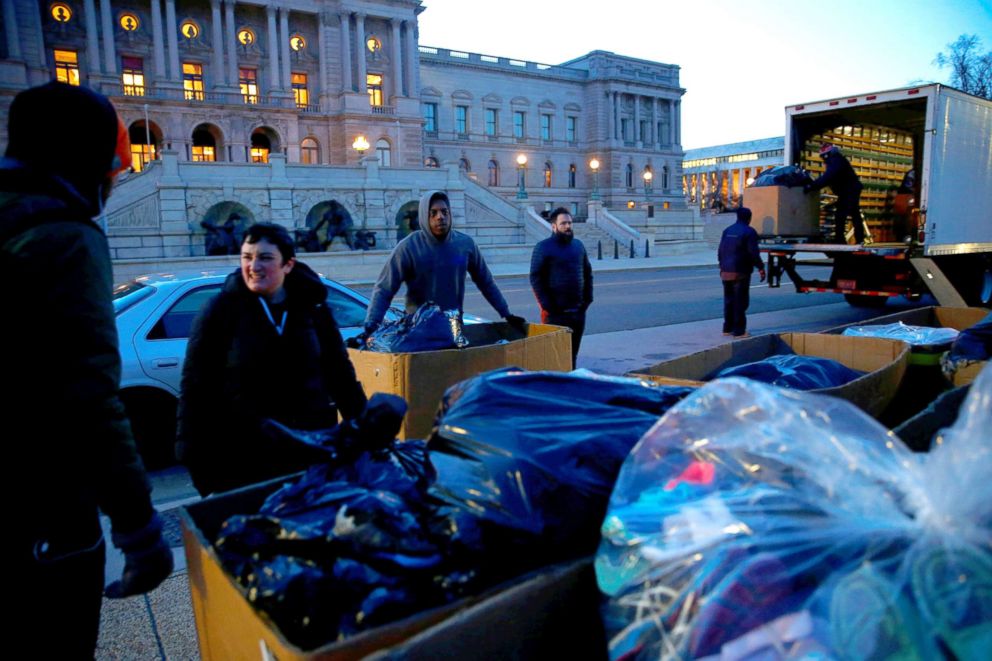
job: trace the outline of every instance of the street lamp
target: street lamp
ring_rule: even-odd
[[[593,189],[589,199],[593,200],[599,200],[600,198],[598,187],[598,174],[600,163],[597,159],[594,158],[589,161],[589,166],[593,172]]]
[[[525,175],[527,159],[526,155],[521,153],[516,158],[519,170],[519,188],[516,197],[519,199],[527,199],[528,196],[525,187]]]
[[[652,193],[652,185],[653,173],[649,170],[645,170],[642,176],[644,181],[644,187],[646,195]]]
[[[364,135],[358,135],[351,146],[359,153],[359,158],[361,159],[365,152],[370,148],[370,144],[367,140]]]

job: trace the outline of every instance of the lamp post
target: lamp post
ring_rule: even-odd
[[[525,187],[525,174],[526,170],[527,156],[521,153],[516,158],[519,170],[519,188],[516,197],[518,199],[527,199],[528,197]]]
[[[597,159],[594,158],[589,161],[589,166],[593,173],[593,189],[589,199],[593,200],[599,200],[600,198],[598,187],[598,175],[600,163]]]
[[[351,146],[359,153],[359,163],[362,164],[363,159],[365,152],[369,149],[370,145],[364,135],[358,135]],[[362,207],[362,229],[365,230],[367,223],[367,209],[366,188],[365,183],[363,180],[362,191],[363,204]]]
[[[649,170],[645,170],[642,176],[644,181],[644,189],[646,195],[650,195],[652,191],[652,187],[653,173]]]

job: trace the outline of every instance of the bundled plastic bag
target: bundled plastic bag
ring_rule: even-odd
[[[751,185],[751,187],[777,186],[794,187],[800,187],[813,181],[810,175],[803,169],[796,166],[789,165],[775,167],[761,172]]]
[[[986,659],[992,646],[992,500],[987,494],[992,475],[992,446],[986,440],[992,420],[992,370],[985,370],[975,383],[954,426],[945,431],[929,455],[916,455],[867,415],[842,399],[785,390],[735,378],[710,383],[677,405],[647,433],[624,464],[612,496],[596,564],[598,584],[610,600],[604,612],[612,659],[783,659],[790,658],[887,659]]]
[[[406,353],[461,348],[470,344],[462,332],[461,316],[458,310],[442,311],[438,305],[429,302],[422,305],[414,312],[394,321],[385,322],[366,338],[366,346],[368,350],[385,353]]]
[[[430,492],[438,500],[460,507],[500,530],[499,539],[492,542],[506,548],[517,544],[531,563],[594,552],[598,539],[598,527],[619,467],[641,435],[670,407],[690,392],[691,388],[658,386],[634,379],[598,375],[584,369],[571,372],[526,372],[512,367],[480,375],[450,388],[443,398],[435,431],[429,442],[431,460],[439,477]],[[507,554],[503,561],[512,562],[515,554]]]
[[[820,357],[789,354],[771,356],[763,360],[724,369],[718,373],[717,378],[742,377],[778,386],[800,390],[809,390],[835,387],[847,383],[866,374],[848,367],[836,361]]]
[[[958,337],[959,333],[956,329],[941,327],[928,327],[907,325],[900,321],[892,324],[857,326],[846,328],[842,334],[848,336],[872,337],[897,340],[903,341],[913,346],[923,346],[948,344],[952,342]]]

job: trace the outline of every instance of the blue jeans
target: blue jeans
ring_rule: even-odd
[[[724,298],[724,315],[723,332],[739,336],[743,335],[746,331],[746,318],[745,313],[749,306],[749,292],[751,276],[749,273],[734,280],[723,280]]]

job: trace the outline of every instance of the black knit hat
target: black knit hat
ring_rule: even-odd
[[[20,160],[36,170],[56,174],[71,183],[81,195],[94,202],[98,197],[101,185],[112,168],[118,136],[118,117],[113,105],[105,96],[87,88],[53,81],[49,83],[22,91],[13,99],[8,116],[8,142],[6,156]]]
[[[738,221],[743,222],[749,222],[752,217],[752,212],[749,208],[745,207],[740,207],[736,209],[736,216]]]

